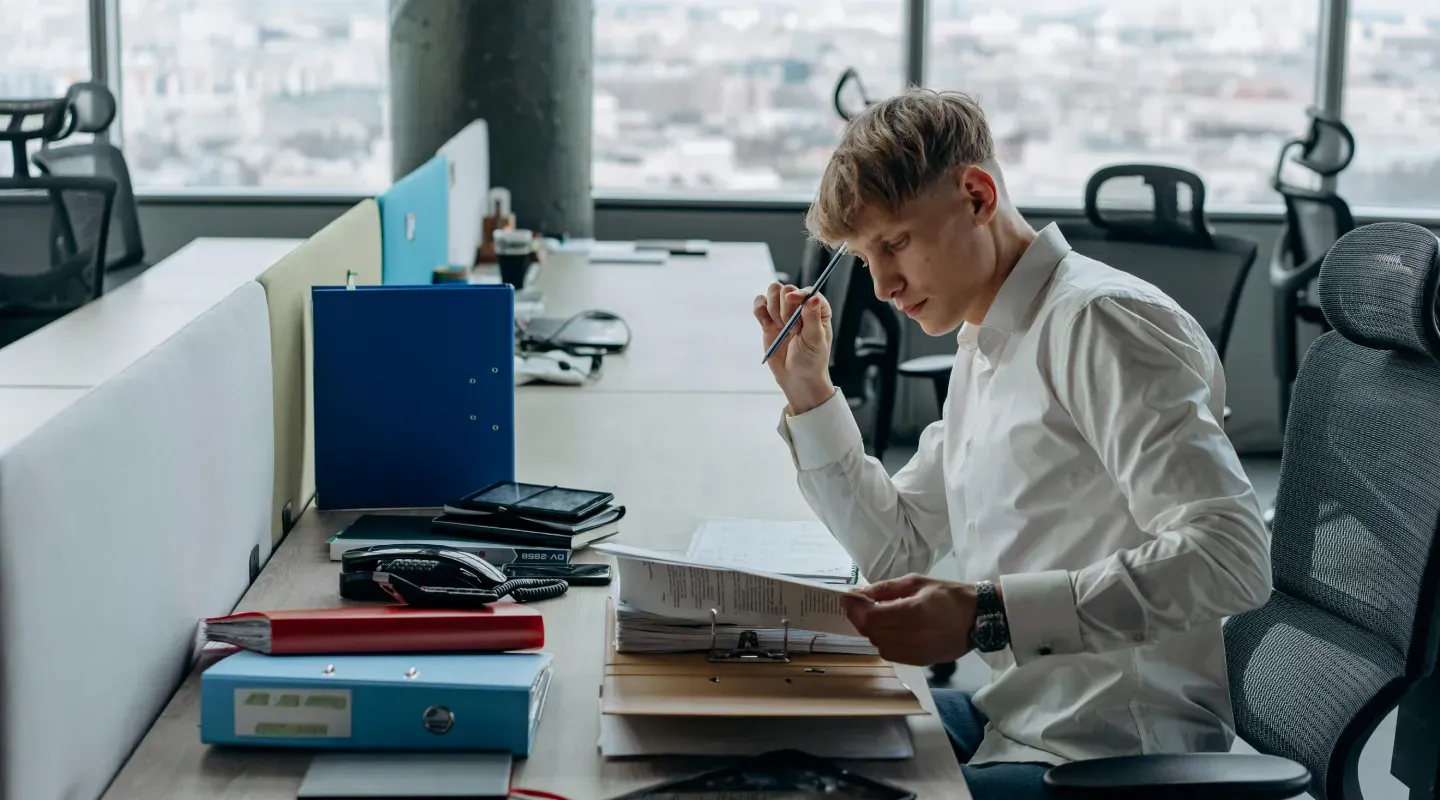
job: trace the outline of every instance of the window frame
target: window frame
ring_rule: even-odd
[[[810,198],[791,193],[761,194],[725,193],[700,195],[683,193],[627,192],[600,189],[591,191],[598,208],[690,208],[748,210],[775,210],[804,209]],[[1320,16],[1314,104],[1321,114],[1339,117],[1343,112],[1350,0],[1319,0]],[[106,84],[117,97],[117,118],[109,140],[119,143],[125,104],[121,92],[119,0],[88,0],[90,24],[92,80]],[[138,185],[135,192],[142,202],[172,203],[184,198],[198,202],[225,201],[293,203],[306,196],[331,198],[347,196],[352,192],[317,189],[291,190],[223,191],[198,187],[194,190],[150,190]],[[923,86],[929,0],[903,0],[905,41],[903,46],[904,74],[908,84]],[[1440,219],[1440,209],[1410,208],[1355,208],[1357,218],[1401,219],[1432,224]],[[1215,207],[1211,216],[1246,220],[1281,219],[1279,203],[1272,206]],[[1073,214],[1081,204],[1069,206],[1024,209],[1035,215]]]

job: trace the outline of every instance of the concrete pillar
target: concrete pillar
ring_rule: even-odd
[[[390,0],[390,100],[394,174],[401,177],[434,155],[440,145],[477,117],[488,121],[491,185],[510,188],[518,225],[550,234],[593,236],[593,202],[591,197],[592,77],[592,0]]]

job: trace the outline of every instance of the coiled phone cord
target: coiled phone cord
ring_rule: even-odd
[[[561,579],[533,578],[513,578],[494,587],[493,591],[497,600],[510,595],[517,603],[525,603],[559,597],[568,591],[569,583]]]

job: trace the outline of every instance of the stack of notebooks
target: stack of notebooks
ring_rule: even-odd
[[[625,507],[606,503],[578,521],[570,522],[548,519],[518,511],[499,513],[473,508],[466,505],[445,505],[443,515],[434,518],[433,523],[437,531],[474,539],[483,539],[491,542],[568,549],[579,549],[615,534],[625,513]]]
[[[330,560],[339,561],[348,550],[380,545],[410,545],[453,548],[474,554],[497,566],[512,563],[569,563],[573,552],[615,535],[626,510],[623,506],[609,506],[580,523],[567,524],[549,520],[528,519],[519,515],[503,515],[469,510],[447,505],[445,514],[437,517],[396,514],[366,514],[328,540]]]

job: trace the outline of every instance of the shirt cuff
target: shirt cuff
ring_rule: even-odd
[[[1069,573],[1064,570],[1049,571],[1001,576],[1000,584],[1013,655],[1018,667],[1045,656],[1084,653],[1084,644],[1081,638],[1073,588]]]
[[[842,391],[837,388],[826,402],[798,416],[782,415],[779,432],[789,445],[797,468],[803,471],[822,469],[837,462],[853,448],[863,446],[862,436]]]

